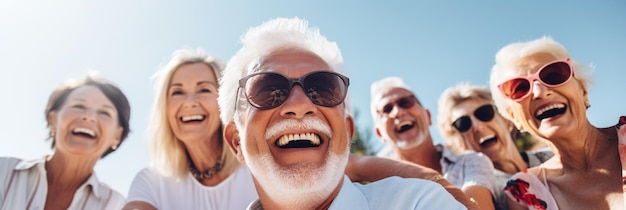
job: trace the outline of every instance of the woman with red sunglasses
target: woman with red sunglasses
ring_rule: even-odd
[[[587,85],[589,80],[585,73],[588,68],[573,61],[563,46],[547,36],[532,41],[510,44],[502,48],[496,55],[496,62],[491,71],[490,85],[494,100],[501,114],[512,121],[520,129],[549,141],[555,156],[542,164],[516,174],[509,180],[504,190],[509,199],[509,209],[624,209],[620,159],[617,147],[618,137],[615,127],[597,128],[590,123],[586,115],[586,109],[590,107]]]
[[[438,102],[438,117],[437,124],[440,132],[444,138],[444,144],[458,154],[470,151],[481,152],[490,158],[495,168],[493,172],[496,179],[496,185],[498,189],[503,189],[511,176],[516,173],[541,164],[551,158],[553,154],[544,142],[535,138],[530,138],[534,141],[529,150],[519,151],[514,140],[519,136],[519,130],[515,129],[513,123],[499,115],[494,107],[491,94],[488,88],[471,85],[467,83],[461,83],[453,87],[447,88],[441,95]],[[499,191],[494,194],[496,209],[507,209],[506,196]]]

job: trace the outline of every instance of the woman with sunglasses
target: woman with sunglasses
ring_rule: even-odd
[[[505,192],[509,198],[508,205],[512,209],[624,209],[621,167],[617,144],[618,136],[614,125],[608,128],[597,128],[590,123],[586,115],[586,109],[590,107],[588,92],[588,76],[584,74],[587,67],[573,61],[564,47],[550,38],[544,37],[533,41],[510,44],[500,49],[496,56],[496,62],[491,71],[490,85],[494,100],[500,113],[511,120],[519,128],[551,142],[550,146],[555,155],[543,164],[514,175],[507,184]]]
[[[438,105],[438,128],[445,139],[444,143],[457,153],[463,153],[469,150],[480,152],[488,156],[495,166],[494,174],[498,189],[503,189],[511,176],[516,173],[541,164],[553,156],[553,154],[548,147],[534,151],[518,151],[514,141],[517,136],[512,136],[517,130],[512,123],[498,114],[493,104],[491,94],[487,88],[470,85],[466,83],[461,83],[456,86],[446,89],[439,98]],[[506,196],[498,190],[495,196],[497,209],[507,209]],[[540,144],[545,145],[542,141]]]
[[[181,49],[173,53],[173,57],[155,76],[155,90],[156,96],[149,125],[151,160],[151,167],[141,170],[131,185],[125,209],[245,209],[250,202],[258,198],[248,167],[239,164],[222,138],[222,125],[219,118],[220,111],[217,105],[218,88],[224,65],[216,58],[198,50]],[[354,181],[374,181],[394,175],[417,178],[428,178],[438,175],[436,171],[423,167],[380,158],[355,156],[351,155],[345,173]],[[474,207],[467,196],[445,180],[438,180],[457,200],[469,207]],[[275,106],[283,95],[278,91],[274,91],[266,96],[273,97],[274,101],[260,100],[257,106]],[[313,74],[299,83],[308,84],[320,81],[327,85],[325,74]],[[334,103],[323,99],[331,96],[320,92],[316,96],[316,103]],[[268,75],[280,80],[282,75]],[[283,80],[286,84],[295,81]]]
[[[15,158],[0,158],[0,209],[119,209],[124,205],[125,197],[98,180],[94,171],[95,164],[101,159],[116,151],[124,141],[129,133],[130,105],[125,95],[119,88],[105,80],[91,76],[77,80],[68,80],[57,87],[50,96],[44,113],[49,131],[49,136],[53,153],[44,157],[33,160],[22,160]]]

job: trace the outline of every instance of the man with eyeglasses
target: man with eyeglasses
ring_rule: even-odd
[[[345,100],[350,81],[342,72],[342,56],[336,44],[321,36],[316,28],[309,28],[306,21],[297,18],[291,19],[278,18],[251,29],[242,37],[243,47],[232,57],[227,66],[220,86],[218,102],[221,109],[221,118],[224,125],[224,138],[240,162],[247,164],[252,175],[260,199],[250,204],[249,209],[433,209],[461,209],[465,208],[436,183],[415,179],[390,178],[364,185],[354,184],[344,174],[348,160],[350,141],[354,131],[353,119],[347,111]]]
[[[371,86],[371,113],[374,119],[375,133],[382,141],[388,143],[392,151],[390,158],[410,162],[431,168],[439,172],[453,184],[461,189],[465,194],[478,203],[481,209],[495,209],[492,194],[497,190],[501,190],[495,188],[495,179],[493,175],[493,165],[487,157],[479,153],[470,153],[456,154],[447,147],[434,144],[429,128],[432,123],[430,111],[424,107],[408,86],[398,77],[388,77],[374,82]],[[438,176],[431,179],[440,179]]]

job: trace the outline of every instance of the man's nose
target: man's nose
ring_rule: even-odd
[[[299,119],[303,118],[308,115],[314,114],[317,107],[306,94],[300,85],[294,85],[292,88],[288,97],[282,106],[280,106],[281,115],[285,117],[294,117]]]

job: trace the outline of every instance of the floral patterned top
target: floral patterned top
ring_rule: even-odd
[[[544,174],[544,170],[542,167],[538,175],[543,178],[541,179],[533,174],[528,172],[525,170],[512,176],[510,180],[507,183],[504,192],[507,196],[521,205],[527,206],[529,210],[557,210],[558,208],[555,200],[551,194]]]
[[[504,189],[504,193],[512,200],[514,200],[519,204],[527,207],[532,210],[555,210],[559,209],[554,198],[551,194],[545,176],[545,172],[542,167],[539,172],[538,176],[527,172],[526,170],[512,176]],[[618,147],[622,166],[622,175],[624,183],[626,183],[626,125],[626,116],[621,116],[616,126],[618,135],[619,143]],[[626,184],[623,186],[624,192],[626,192]],[[624,194],[624,199],[626,204],[626,193]]]

